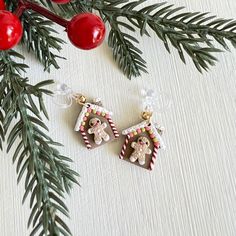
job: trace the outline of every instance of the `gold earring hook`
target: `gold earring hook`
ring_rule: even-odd
[[[153,114],[153,112],[144,111],[143,113],[142,111],[142,118],[145,120],[149,120],[150,121]]]
[[[87,100],[85,96],[81,94],[76,94],[74,97],[74,98],[76,102],[77,103],[81,105],[84,105],[85,104]]]

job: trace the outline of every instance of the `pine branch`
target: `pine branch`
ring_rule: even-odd
[[[3,126],[3,124],[5,117],[5,111],[3,109],[4,100],[5,100],[7,93],[6,93],[8,90],[7,84],[3,81],[1,81],[0,86],[0,148],[2,151],[3,147],[3,143],[5,140],[5,134]],[[2,61],[0,61],[0,76],[1,78],[4,74],[4,62]]]
[[[5,114],[2,108],[3,100],[5,98],[6,94],[5,92],[6,88],[6,84],[2,82],[1,84],[0,82],[0,147],[1,151],[3,147],[3,142],[5,139],[5,133],[3,127],[3,123],[5,116]],[[0,76],[1,78],[4,74],[4,65],[3,61],[0,61]]]
[[[110,34],[109,32],[108,44],[113,50],[113,55],[114,59],[118,62],[119,67],[123,70],[124,74],[128,76],[128,78],[131,78],[131,75],[135,76],[139,76],[141,75],[141,71],[148,72],[145,70],[146,66],[146,62],[141,58],[142,51],[137,48],[134,44],[135,43],[139,43],[139,41],[135,38],[128,34],[121,31],[120,26],[122,26],[129,30],[134,31],[133,27],[132,27],[127,24],[123,22],[120,22],[113,18],[109,18],[109,16],[106,16],[111,27]]]
[[[61,49],[61,45],[65,43],[62,39],[52,36],[52,33],[58,33],[52,27],[53,23],[48,20],[44,20],[38,13],[27,11],[23,14],[22,19],[24,30],[24,35],[21,42],[27,47],[28,51],[33,52],[38,60],[44,65],[45,70],[50,70],[52,64],[56,69],[60,68],[57,62],[57,58],[65,59],[60,56],[55,54],[54,52],[56,49],[59,53]]]
[[[47,128],[40,116],[42,112],[47,115],[42,95],[52,93],[43,87],[53,81],[43,81],[34,86],[30,85],[27,78],[23,78],[20,74],[27,66],[24,64],[16,63],[12,57],[22,58],[22,56],[13,51],[8,52],[1,52],[0,57],[0,65],[4,64],[3,76],[1,81],[1,85],[6,84],[5,94],[0,97],[1,107],[5,112],[5,116],[3,120],[5,134],[8,132],[9,126],[12,122],[14,117],[18,117],[17,122],[11,130],[7,139],[8,144],[7,151],[11,149],[14,143],[18,145],[13,156],[13,162],[17,162],[18,183],[25,175],[25,193],[23,199],[23,203],[31,192],[30,201],[31,214],[29,218],[28,226],[32,225],[33,229],[30,235],[53,235],[57,236],[62,235],[66,236],[71,235],[69,228],[60,217],[58,213],[68,216],[68,210],[63,200],[65,192],[69,193],[72,182],[77,183],[76,177],[78,174],[71,169],[67,163],[72,161],[70,159],[61,155],[55,147],[60,144],[54,142],[50,137],[45,134]],[[39,104],[37,105],[34,98],[37,98]]]
[[[43,64],[45,70],[50,71],[51,66],[57,69],[60,68],[57,61],[58,58],[64,59],[66,58],[62,57],[55,53],[55,51],[60,52],[62,48],[61,46],[66,42],[60,38],[52,35],[58,34],[56,30],[53,29],[54,24],[52,21],[44,19],[41,15],[31,11],[25,11],[22,16],[21,19],[23,25],[24,33],[22,38],[21,43],[26,46],[28,51],[34,53],[39,62]],[[18,2],[17,0],[6,0],[6,4],[9,10],[13,12],[16,9]]]
[[[19,59],[23,59],[23,56],[14,51],[9,51],[8,53],[8,57],[5,57],[6,53],[2,51],[0,51],[0,102],[0,111],[1,115],[0,124],[0,144],[2,150],[2,143],[5,139],[6,135],[5,128],[9,127],[14,117],[15,113],[15,108],[13,103],[12,105],[11,98],[12,92],[8,82],[8,78],[11,76],[15,76],[17,72],[18,73],[25,72],[25,69],[27,66],[19,64],[13,61],[10,61],[6,58],[11,57],[15,57]],[[10,110],[13,112],[9,112],[8,117],[6,115],[7,111],[11,111]],[[14,67],[16,68],[12,70],[13,66]]]
[[[217,60],[213,53],[222,51],[212,45],[214,40],[224,47],[224,49],[229,50],[228,41],[236,48],[236,21],[222,19],[218,19],[214,16],[210,16],[206,13],[194,12],[182,12],[183,7],[174,7],[165,3],[159,3],[143,7],[141,4],[146,1],[110,0],[95,0],[91,1],[83,0],[84,1],[75,0],[68,4],[56,6],[52,4],[50,0],[37,0],[42,4],[58,14],[66,15],[67,17],[71,17],[79,12],[86,11],[98,11],[103,19],[109,23],[111,27],[109,42],[110,47],[112,47],[114,58],[118,62],[119,66],[129,78],[140,75],[141,71],[146,71],[145,61],[141,58],[141,51],[133,44],[139,42],[132,35],[124,36],[126,33],[121,30],[121,26],[133,31],[139,31],[141,35],[149,35],[150,28],[164,44],[169,53],[171,44],[177,50],[182,61],[186,63],[185,56],[189,56],[199,71],[208,70],[210,66],[214,65]],[[57,56],[48,51],[50,47],[60,50],[58,45],[55,46],[54,43],[58,44],[62,43],[59,39],[51,36],[52,29],[48,26],[41,30],[41,26],[50,22],[41,20],[34,22],[35,32],[35,37],[32,41],[31,37],[32,31],[29,22],[25,32],[26,38],[23,43],[30,39],[31,43],[28,43],[28,48],[32,48],[39,60],[48,68],[51,64],[58,68],[56,60]],[[18,4],[16,0],[11,1],[7,0],[10,9],[14,9],[14,5]],[[131,53],[127,45],[131,45],[135,52]],[[28,16],[27,20],[32,20],[33,16]],[[43,39],[42,45],[36,43]]]
[[[4,114],[2,110],[0,110],[0,148],[2,151],[3,145],[3,143],[5,139],[4,129],[3,128]]]
[[[104,1],[98,0],[88,1],[82,3],[87,8],[91,8],[100,12],[101,16],[105,15],[109,19],[115,19],[122,22],[127,22],[139,30],[141,36],[150,34],[147,32],[151,29],[155,32],[158,38],[162,40],[167,50],[170,52],[169,43],[178,50],[181,59],[185,64],[185,54],[187,54],[193,61],[198,70],[202,73],[202,69],[208,70],[210,65],[215,65],[216,57],[211,54],[213,53],[222,51],[213,46],[211,40],[214,40],[222,45],[227,51],[229,48],[227,41],[231,42],[231,44],[236,48],[236,21],[222,19],[218,19],[214,16],[208,16],[208,13],[190,12],[182,12],[183,7],[174,8],[173,5],[167,5],[167,3],[159,3],[143,7],[141,5],[144,1],[136,1],[108,0]],[[138,75],[134,71],[130,70],[129,77]],[[119,66],[124,69],[125,67],[125,63]],[[116,47],[112,43],[111,45],[114,51]],[[122,47],[126,47],[124,42]]]

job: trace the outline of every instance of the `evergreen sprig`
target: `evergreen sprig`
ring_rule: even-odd
[[[23,14],[22,18],[24,31],[24,35],[21,42],[26,46],[29,52],[33,51],[36,57],[43,65],[46,70],[50,70],[50,67],[53,66],[57,69],[60,68],[57,62],[57,58],[64,58],[54,53],[55,50],[59,52],[62,48],[61,45],[65,43],[61,38],[53,36],[52,34],[58,34],[52,27],[52,22],[48,20],[43,19],[40,15],[34,12],[27,11]]]
[[[135,46],[134,44],[138,44],[139,42],[138,40],[129,34],[124,32],[119,28],[122,27],[122,26],[126,28],[131,31],[134,31],[134,28],[123,22],[115,21],[107,16],[109,22],[111,26],[111,28],[108,39],[108,45],[113,49],[113,53],[114,59],[119,62],[118,63],[119,66],[128,77],[129,78],[131,78],[131,76],[141,76],[140,71],[148,72],[146,70],[146,64],[145,60],[141,58],[142,51]]]
[[[23,199],[23,203],[29,195],[31,212],[29,219],[28,226],[34,226],[30,236],[37,235],[53,235],[57,236],[62,235],[66,236],[71,235],[70,229],[62,219],[60,215],[68,216],[68,209],[64,202],[65,193],[69,193],[73,183],[78,183],[76,179],[78,174],[70,168],[68,163],[72,160],[60,154],[56,147],[61,145],[53,141],[46,133],[48,130],[41,116],[41,112],[47,117],[47,112],[43,100],[43,95],[52,93],[43,87],[54,81],[43,81],[33,86],[28,83],[28,79],[21,76],[20,71],[24,72],[27,65],[17,62],[12,58],[15,57],[22,60],[23,56],[13,51],[8,52],[1,52],[0,56],[1,74],[2,75],[1,86],[4,92],[0,94],[1,107],[2,113],[1,125],[4,137],[7,135],[7,151],[10,151],[14,144],[16,147],[13,157],[13,162],[16,163],[16,168],[18,176],[17,183],[25,176],[25,193]],[[9,132],[9,127],[16,118],[15,124]]]
[[[141,36],[148,35],[149,37],[152,30],[164,44],[166,49],[171,53],[170,44],[177,50],[182,61],[186,64],[186,56],[190,57],[197,69],[201,72],[208,69],[216,63],[217,59],[214,54],[222,51],[214,45],[214,41],[219,43],[225,50],[229,50],[228,41],[236,48],[236,21],[224,19],[219,19],[206,13],[194,12],[184,12],[182,7],[175,7],[171,4],[165,2],[142,6],[147,0],[134,1],[124,0],[95,0],[91,1],[83,0],[82,1],[76,0],[64,5],[55,5],[49,0],[37,0],[36,2],[40,3],[58,14],[69,18],[80,12],[89,11],[98,11],[100,15],[110,26],[108,42],[113,51],[113,55],[119,66],[128,77],[128,78],[140,76],[142,72],[146,72],[146,64],[141,51],[138,46],[139,42],[135,35],[130,35],[137,30]],[[34,52],[36,56],[46,69],[50,69],[50,64],[57,68],[59,67],[56,59],[60,56],[54,54],[51,49],[60,50],[63,42],[60,38],[53,36],[52,33],[56,33],[51,26],[51,22],[43,19],[37,14],[28,11],[23,14],[22,21],[25,26],[24,30],[25,32],[22,42],[26,44],[28,49]],[[15,8],[18,1],[14,0],[9,3],[11,9]]]
[[[236,21],[218,18],[211,16],[207,13],[193,12],[182,12],[183,7],[175,7],[164,2],[142,7],[142,4],[148,1],[137,1],[109,0],[104,1],[98,0],[80,2],[85,8],[97,10],[109,23],[111,27],[111,36],[110,45],[113,50],[114,59],[118,61],[120,67],[129,78],[133,76],[139,76],[141,71],[146,67],[144,61],[139,69],[137,66],[135,70],[128,69],[134,62],[134,60],[139,60],[141,56],[141,50],[131,57],[128,49],[126,40],[122,40],[114,39],[114,32],[117,32],[117,27],[121,21],[124,27],[130,29],[134,27],[139,31],[141,36],[145,35],[150,36],[149,31],[152,30],[164,44],[169,53],[170,51],[170,45],[177,49],[181,59],[185,64],[185,56],[188,55],[192,60],[199,71],[208,70],[210,65],[214,65],[217,60],[213,53],[222,51],[213,45],[214,40],[224,47],[224,49],[229,50],[228,41],[236,48]],[[73,3],[77,5],[78,0]]]

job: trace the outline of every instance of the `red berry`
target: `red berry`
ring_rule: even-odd
[[[68,24],[67,29],[68,36],[71,42],[77,47],[81,49],[87,50],[92,49],[98,46],[103,42],[105,35],[105,31],[106,31],[104,23],[101,18],[91,13],[84,13],[74,16],[72,19]]]
[[[0,10],[5,10],[5,4],[4,0],[0,0]]]
[[[72,0],[50,0],[53,2],[57,4],[65,4],[70,2]]]
[[[0,50],[7,50],[12,48],[16,45],[18,44],[21,39],[23,33],[23,29],[20,20],[15,15],[8,11],[2,10],[4,11],[0,11]]]

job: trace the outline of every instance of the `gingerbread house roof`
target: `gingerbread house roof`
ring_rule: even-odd
[[[88,112],[88,108],[91,111],[96,112],[96,114],[106,116],[104,117],[108,116],[112,116],[112,112],[110,111],[109,111],[103,107],[95,104],[89,103],[85,103],[77,119],[76,124],[74,129],[75,131],[79,131],[80,129],[81,123],[83,122],[84,118],[85,117],[87,112]]]
[[[123,136],[124,135],[128,135],[132,133],[134,133],[138,131],[143,129],[150,130],[154,136],[154,139],[157,139],[159,143],[160,147],[160,148],[165,149],[166,147],[164,142],[156,127],[152,122],[146,120],[136,125],[126,129],[122,131]]]

